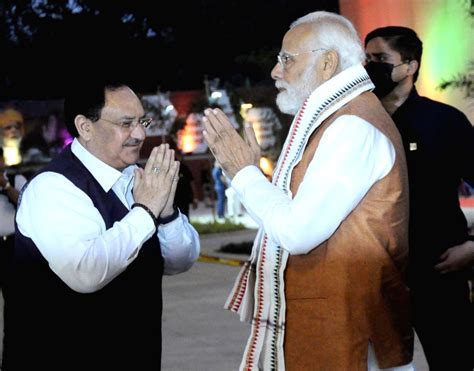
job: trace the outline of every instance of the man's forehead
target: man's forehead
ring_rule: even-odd
[[[307,23],[303,23],[296,26],[291,29],[286,33],[282,44],[282,48],[284,50],[302,46],[306,44],[312,35],[313,29],[311,25]]]
[[[111,106],[120,105],[134,97],[135,97],[135,94],[127,87],[119,87],[121,88],[110,90],[106,90],[105,95],[105,104]]]
[[[123,87],[115,90],[106,91],[105,98],[105,104],[104,109],[108,109],[126,111],[134,111],[143,109],[140,101],[136,95],[131,89],[127,87]]]
[[[398,53],[396,50],[392,49],[392,48],[386,40],[381,37],[376,37],[368,42],[366,47],[366,51],[369,52],[376,54],[374,53],[380,53],[391,54]]]

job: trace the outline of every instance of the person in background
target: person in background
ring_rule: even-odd
[[[180,167],[167,143],[154,148],[143,169],[136,165],[150,119],[146,118],[140,100],[127,84],[95,77],[90,81],[84,79],[73,85],[64,102],[67,127],[75,140],[32,178],[23,190],[16,217],[15,250],[5,298],[5,339],[2,371],[23,370],[159,370],[161,366],[162,275],[187,271],[199,257],[199,236],[185,217],[173,205]]]
[[[21,174],[11,173],[8,172],[9,168],[5,164],[3,157],[3,148],[0,146],[0,291],[4,297],[4,292],[7,273],[9,266],[9,262],[13,254],[14,245],[15,219],[16,208],[20,191],[26,181],[25,177]],[[0,344],[3,340],[3,331],[0,335]],[[4,312],[2,307],[1,312],[3,317]],[[1,350],[0,352],[0,360],[1,358]]]
[[[414,335],[410,319],[409,292],[403,279],[408,257],[408,188],[406,164],[401,138],[391,118],[371,91],[374,87],[363,66],[364,53],[358,33],[347,19],[337,14],[320,11],[308,14],[293,22],[283,39],[281,50],[271,74],[279,91],[277,102],[280,111],[295,116],[272,177],[272,184],[259,168],[260,150],[251,126],[245,127],[246,140],[240,137],[223,111],[206,109],[204,123],[204,137],[247,211],[260,227],[249,261],[243,266],[225,306],[240,315],[241,320],[251,322],[251,332],[240,367],[241,370],[376,370],[389,368],[393,370],[412,370]]]
[[[8,173],[8,168],[4,161],[3,152],[3,148],[0,147],[0,289],[3,288],[7,266],[7,260],[12,255],[14,243],[14,231],[15,233],[14,221],[15,213],[20,191],[26,182],[26,179],[22,174]]]
[[[184,161],[182,151],[178,148],[173,140],[170,144],[170,148],[174,149],[176,158],[180,162],[179,173],[179,179],[176,191],[175,200],[175,205],[180,211],[184,215],[189,218],[190,205],[193,209],[197,209],[197,193],[194,178],[190,168]]]
[[[227,213],[229,217],[235,221],[237,218],[242,216],[242,206],[240,201],[235,191],[232,187],[228,186],[227,185],[227,181],[226,184],[227,188],[225,190],[225,194],[227,202]]]
[[[39,121],[34,123],[31,129],[23,136],[20,147],[20,151],[22,156],[22,166],[24,175],[29,178],[40,168],[49,162],[53,158],[61,152],[66,145],[64,132],[65,128],[60,127],[57,114],[52,113],[46,116],[42,116]]]
[[[472,277],[472,269],[474,262],[474,237],[468,235],[467,221],[459,205],[459,186],[463,180],[474,186],[474,129],[465,115],[456,108],[419,95],[415,86],[420,68],[422,52],[422,42],[413,29],[397,26],[376,28],[365,36],[365,47],[368,73],[375,85],[375,92],[394,121],[401,134],[407,159],[410,190],[410,255],[408,273],[415,329],[420,340],[431,371],[441,370],[472,371],[474,367],[473,347],[474,343],[474,308],[469,299],[468,279]]]
[[[24,119],[22,113],[15,109],[9,108],[1,112],[0,113],[0,142],[3,149],[4,158],[6,166],[11,166],[20,164],[22,160],[20,149],[20,145],[25,131],[24,126]]]
[[[212,171],[212,176],[214,185],[214,189],[216,194],[216,199],[217,203],[216,208],[217,214],[217,218],[223,220],[225,217],[225,210],[226,194],[225,196],[226,184],[225,177],[219,164],[218,161],[214,161],[214,165]]]
[[[20,151],[22,155],[22,164],[29,167],[34,167],[38,168],[43,166],[51,160],[51,158],[48,154],[48,145],[43,135],[43,131],[42,126],[36,125],[26,133],[22,139],[20,147]],[[35,173],[33,171],[31,174]]]

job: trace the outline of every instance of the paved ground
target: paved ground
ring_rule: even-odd
[[[235,314],[223,309],[223,305],[240,267],[212,263],[198,262],[188,272],[173,276],[165,276],[163,283],[164,308],[163,313],[163,348],[162,371],[237,371],[241,356],[249,331],[248,325],[240,322]],[[417,341],[415,351],[415,362],[419,371],[428,371],[421,348]],[[3,300],[0,294],[0,307],[3,308]],[[3,324],[0,320],[0,330],[3,334]]]
[[[190,271],[176,276],[165,277],[163,285],[164,304],[163,323],[163,371],[230,371],[237,370],[240,363],[241,355],[249,333],[249,325],[241,323],[236,315],[223,309],[225,301],[240,267],[233,264],[246,259],[247,255],[235,254],[226,254],[219,252],[219,247],[232,242],[252,241],[256,233],[256,229],[247,230],[217,235],[201,235],[202,253],[200,261],[196,263]],[[416,339],[414,361],[418,371],[429,371],[424,354],[418,339]]]
[[[236,315],[227,311],[222,308],[238,271],[238,267],[219,264],[198,262],[190,271],[174,277],[166,277],[164,281],[163,346],[163,356],[162,367],[163,371],[233,371],[238,370],[243,349],[249,332],[248,324],[240,323]],[[429,371],[420,344],[416,340],[415,347],[415,364],[418,371]]]

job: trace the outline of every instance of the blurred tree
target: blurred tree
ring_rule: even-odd
[[[444,80],[439,84],[439,89],[444,90],[448,88],[452,88],[461,89],[465,94],[466,98],[474,98],[474,61],[472,60],[468,62],[467,71],[464,73],[460,73],[455,77],[449,80]],[[474,0],[468,0],[467,3],[467,11],[473,22],[474,22]]]
[[[86,0],[1,0],[0,5],[0,47],[2,51],[2,68],[0,72],[0,92],[4,97],[33,98],[51,98],[60,97],[69,73],[86,73],[98,68],[120,72],[126,78],[133,78],[139,92],[152,94],[159,85],[165,90],[184,90],[202,88],[205,74],[211,79],[217,77],[236,86],[263,82],[267,84],[271,83],[269,73],[284,34],[294,19],[311,11],[320,10],[338,11],[338,0],[322,0],[310,2],[303,0],[191,0],[163,2],[158,3],[146,0],[122,0],[108,1]],[[59,73],[65,68],[67,72],[65,77]]]

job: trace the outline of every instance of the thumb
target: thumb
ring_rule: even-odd
[[[244,127],[245,141],[246,139],[247,144],[251,147],[254,152],[255,150],[256,149],[260,149],[253,127],[252,123],[245,122]]]
[[[135,175],[134,179],[134,183],[133,188],[136,189],[141,184],[143,176],[143,172],[144,170],[142,168],[138,168],[134,170],[134,175]]]
[[[244,134],[246,143],[250,146],[252,152],[255,156],[256,165],[259,166],[259,161],[261,153],[261,149],[256,137],[255,132],[251,123],[247,122],[245,122],[244,127]]]

